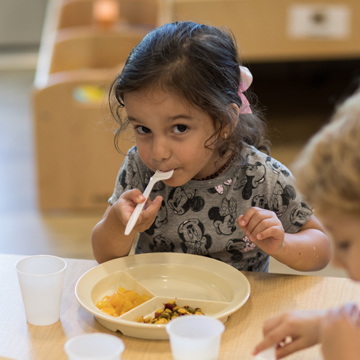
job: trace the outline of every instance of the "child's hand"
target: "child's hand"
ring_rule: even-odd
[[[131,216],[137,204],[141,203],[146,200],[141,191],[137,189],[125,191],[114,205],[115,207],[115,212],[118,218],[123,224],[125,227]],[[158,195],[153,202],[148,198],[145,205],[133,230],[134,231],[142,232],[146,230],[151,226],[154,221],[161,206],[162,201],[162,197]]]
[[[295,311],[286,313],[268,320],[264,323],[263,330],[264,338],[262,342],[257,345],[253,353],[254,355],[274,345],[278,344],[276,352],[277,359],[280,359],[300,350],[310,347],[316,344],[320,341],[320,331],[321,321],[327,311],[319,310],[314,310],[312,311]]]
[[[271,211],[256,207],[252,207],[246,211],[244,215],[240,215],[238,219],[238,223],[241,228],[249,239],[256,245],[268,254],[273,255],[282,249],[284,240],[285,233],[282,224],[275,213]]]
[[[330,360],[353,360],[358,358],[360,353],[360,311],[357,305],[352,303],[349,303],[341,307],[331,310],[323,320],[321,326],[321,334],[322,352],[325,360]]]

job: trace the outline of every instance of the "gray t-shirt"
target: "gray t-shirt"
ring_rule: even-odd
[[[203,181],[191,180],[182,186],[171,187],[159,182],[155,185],[150,195],[152,200],[160,194],[163,198],[162,205],[154,222],[148,230],[140,234],[135,250],[136,254],[156,252],[180,252],[207,256],[227,263],[240,270],[268,272],[269,266],[269,255],[252,243],[237,224],[238,217],[254,206],[274,211],[277,215],[287,233],[296,233],[309,219],[312,213],[308,206],[301,201],[301,196],[294,187],[294,178],[288,169],[282,164],[251,146],[245,146],[241,153],[245,160],[244,164],[235,163],[224,173],[214,179]],[[114,204],[124,191],[136,188],[143,192],[153,173],[141,160],[135,146],[130,150],[119,172],[114,192],[108,203]]]

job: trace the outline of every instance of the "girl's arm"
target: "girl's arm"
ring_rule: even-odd
[[[250,240],[256,245],[268,254],[293,269],[300,271],[308,271],[319,270],[323,268],[329,263],[331,256],[331,249],[330,242],[321,223],[312,215],[308,222],[303,225],[297,233],[293,234],[285,233],[282,224],[274,212],[256,207],[251,207],[244,215],[239,217],[238,223]]]
[[[91,238],[94,257],[100,263],[116,258],[128,255],[134,238],[137,234],[133,232],[128,236],[124,236],[125,225],[119,221],[115,213],[114,205],[110,205],[107,209],[102,219],[93,229]]]
[[[300,271],[311,271],[320,270],[327,266],[331,258],[331,245],[323,227],[316,217],[312,215],[308,222],[304,224],[298,232],[294,234],[285,233],[284,242],[281,250],[272,256],[277,260],[283,263],[293,269]]]
[[[139,189],[134,189],[123,193],[116,203],[108,207],[101,221],[93,229],[91,238],[94,257],[100,263],[116,258],[122,257],[128,255],[134,239],[138,232],[142,232],[148,229],[154,221],[162,203],[162,197],[158,196],[152,203],[149,198],[141,214],[137,223],[132,232],[127,237],[124,233],[126,225],[137,204],[143,202],[145,199]]]

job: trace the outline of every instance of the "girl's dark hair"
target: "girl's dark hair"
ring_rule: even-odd
[[[219,155],[222,156],[229,148],[238,156],[244,143],[254,146],[269,153],[268,142],[265,138],[265,125],[259,115],[255,115],[253,105],[251,105],[253,114],[241,114],[237,116],[235,108],[229,104],[235,103],[240,107],[242,102],[238,94],[240,79],[239,59],[236,42],[232,33],[215,27],[191,22],[175,22],[166,24],[151,31],[142,40],[131,52],[122,71],[115,79],[110,90],[110,107],[113,115],[120,126],[115,135],[115,145],[118,150],[118,136],[128,125],[128,120],[121,117],[121,111],[124,106],[124,93],[160,86],[163,90],[175,93],[186,100],[192,105],[200,108],[211,117],[217,130],[207,142],[215,143],[224,127],[228,125],[232,130],[226,140],[224,140],[219,148]],[[234,129],[234,117],[238,117],[237,125]]]

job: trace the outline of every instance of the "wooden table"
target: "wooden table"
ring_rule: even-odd
[[[75,285],[80,276],[91,268],[97,265],[96,261],[88,260],[66,259],[68,266],[65,277],[60,319],[56,324],[48,326],[34,326],[27,323],[26,319],[16,272],[14,265],[22,256],[12,255],[0,255],[0,359],[8,358],[19,360],[54,360],[67,359],[63,347],[67,339],[80,334],[95,332],[112,333],[96,321],[93,316],[82,308],[78,303],[75,297],[74,290]],[[262,325],[264,320],[287,310],[301,309],[328,308],[339,305],[351,300],[360,303],[360,286],[350,280],[341,278],[329,278],[309,276],[286,275],[243,272],[251,284],[251,295],[246,304],[231,316],[225,324],[226,328],[222,338],[219,360],[243,360],[252,359],[251,351],[262,338]],[[169,342],[162,340],[144,340],[127,337],[116,333],[125,342],[125,350],[121,360],[172,360]],[[293,355],[287,359],[291,360],[310,359],[320,359],[320,348],[317,346]]]

